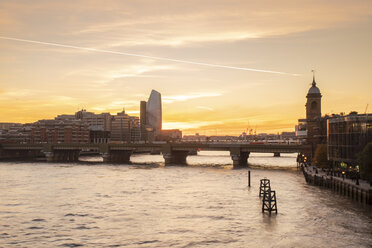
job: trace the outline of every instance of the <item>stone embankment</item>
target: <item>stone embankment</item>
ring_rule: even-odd
[[[355,201],[365,204],[372,205],[372,186],[367,182],[363,180],[354,180],[341,177],[333,176],[329,173],[325,172],[324,171],[313,166],[303,166],[303,172],[304,176],[307,183],[314,185],[331,189],[334,192],[349,198]]]

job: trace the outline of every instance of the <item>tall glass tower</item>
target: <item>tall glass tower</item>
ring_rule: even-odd
[[[147,102],[146,111],[146,119],[147,119],[146,123],[151,126],[154,130],[155,133],[159,133],[161,131],[162,127],[162,109],[161,98],[161,94],[155,90],[152,90],[149,98]]]

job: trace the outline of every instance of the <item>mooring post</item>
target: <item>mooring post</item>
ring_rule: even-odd
[[[251,187],[251,173],[249,169],[248,172],[248,186]]]

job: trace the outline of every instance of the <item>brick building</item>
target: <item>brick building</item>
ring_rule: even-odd
[[[33,143],[89,143],[89,125],[79,120],[68,120],[64,121],[56,120],[41,120],[32,124],[31,129],[31,133],[30,142]]]

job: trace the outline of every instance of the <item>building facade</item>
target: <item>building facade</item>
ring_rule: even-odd
[[[22,124],[14,123],[13,125],[5,126],[4,129],[0,127],[0,143],[17,143],[21,144],[30,143],[31,135],[31,124]]]
[[[155,90],[152,90],[146,106],[146,124],[148,124],[153,130],[155,134],[155,137],[162,129],[162,111],[161,94]]]
[[[106,113],[96,114],[92,112],[87,112],[84,108],[73,115],[58,115],[54,120],[64,121],[68,121],[79,120],[85,123],[89,126],[90,134],[90,143],[110,143],[110,137],[111,123],[112,117],[110,113]]]
[[[132,142],[139,141],[141,137],[140,124],[139,118],[127,115],[124,110],[122,112],[118,113],[112,117],[111,126],[111,141],[114,142]]]
[[[111,129],[111,123],[112,117],[110,113],[106,113],[96,114],[92,112],[88,112],[84,109],[75,113],[75,118],[84,122],[88,124],[91,129],[96,131],[99,130],[106,131],[110,131]]]
[[[148,140],[147,129],[147,107],[146,109],[147,102],[145,101],[141,101],[140,104],[140,132],[141,136],[140,140],[142,141],[146,141]]]
[[[312,145],[314,150],[318,144],[322,144],[326,143],[327,128],[326,123],[326,117],[322,117],[321,112],[321,100],[322,96],[319,89],[316,85],[315,78],[313,78],[312,87],[310,88],[306,97],[307,98],[306,107],[306,123],[307,139],[307,143]]]
[[[327,141],[327,122],[328,116],[321,116],[321,100],[322,96],[320,91],[316,84],[315,78],[313,77],[312,85],[308,91],[306,98],[306,102],[305,106],[306,110],[306,119],[299,119],[296,128],[296,135],[299,140],[302,140],[302,144],[303,143],[311,145],[311,150],[305,152],[306,157],[311,159],[314,155],[317,145],[321,144],[325,144]]]
[[[66,121],[54,120],[41,120],[36,122],[31,125],[31,132],[30,143],[89,143],[90,139],[89,138],[90,133],[89,130],[89,126],[85,123],[79,120]]]
[[[335,116],[328,119],[328,133],[327,137],[328,153],[328,159],[335,162],[344,162],[353,165],[357,165],[357,154],[362,151],[366,144],[372,141],[372,114],[350,114],[352,115],[340,116]]]

